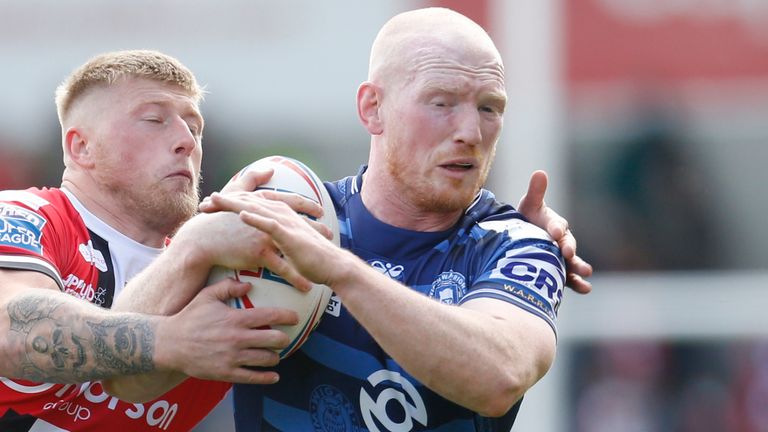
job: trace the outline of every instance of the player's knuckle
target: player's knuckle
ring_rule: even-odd
[[[274,366],[278,364],[280,360],[279,355],[273,351],[269,350],[269,351],[264,350],[266,354],[262,361],[263,365],[266,366]]]

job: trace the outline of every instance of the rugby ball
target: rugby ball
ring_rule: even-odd
[[[231,300],[231,306],[238,308],[271,307],[281,307],[295,310],[300,318],[298,324],[291,326],[274,326],[289,336],[291,343],[284,349],[279,352],[281,360],[298,350],[321,320],[332,293],[331,289],[324,285],[314,284],[310,292],[300,292],[279,276],[266,268],[246,269],[230,269],[222,267],[214,267],[209,276],[208,285],[229,278],[251,283],[252,287],[247,295]],[[333,243],[339,246],[339,233],[337,217],[332,201],[324,185],[317,175],[301,162],[290,158],[279,156],[272,156],[255,161],[238,172],[230,181],[234,181],[248,171],[272,168],[275,172],[269,181],[257,189],[268,189],[299,194],[323,206],[324,214],[320,221],[330,228],[333,233]]]

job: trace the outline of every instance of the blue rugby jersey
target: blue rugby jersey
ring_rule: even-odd
[[[441,397],[423,385],[399,366],[351,315],[337,296],[333,296],[321,323],[300,350],[279,364],[280,382],[272,386],[234,385],[235,423],[238,431],[302,431],[352,432],[367,431],[510,431],[520,406],[520,401],[501,418],[486,418]],[[527,222],[513,207],[499,203],[491,192],[482,190],[457,224],[449,230],[440,232],[417,232],[390,226],[374,218],[364,206],[360,194],[363,168],[358,175],[326,184],[334,203],[339,221],[342,247],[349,249],[379,271],[417,291],[448,304],[459,305],[473,298],[488,297],[512,303],[545,320],[553,329],[565,282],[564,264],[559,250],[544,231]],[[467,358],[467,367],[473,367],[472,360]]]

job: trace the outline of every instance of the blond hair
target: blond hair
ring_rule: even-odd
[[[62,125],[75,101],[90,89],[97,86],[108,86],[123,78],[144,78],[175,85],[185,90],[199,103],[204,94],[203,89],[199,86],[193,73],[177,59],[157,51],[149,50],[125,50],[105,53],[95,56],[71,73],[56,89],[55,98],[59,120]]]

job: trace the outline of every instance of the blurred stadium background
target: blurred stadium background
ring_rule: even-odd
[[[304,160],[326,180],[353,173],[367,156],[368,139],[355,114],[355,88],[366,76],[368,49],[380,25],[396,12],[428,5],[451,6],[476,20],[491,33],[505,58],[510,106],[490,186],[503,199],[516,204],[533,169],[547,169],[551,180],[548,203],[569,218],[579,240],[580,253],[595,265],[594,293],[584,297],[568,292],[561,310],[558,358],[552,372],[527,395],[515,430],[545,432],[578,431],[768,431],[768,293],[768,231],[765,220],[768,201],[768,0],[445,0],[206,1],[0,0],[0,77],[5,95],[0,99],[0,189],[59,184],[62,166],[53,90],[70,71],[96,53],[113,49],[155,48],[176,56],[188,65],[207,87],[204,172],[206,193],[218,189],[241,165],[270,154],[285,154]],[[233,427],[226,402],[195,431],[227,431]]]

